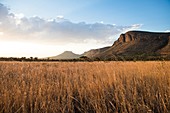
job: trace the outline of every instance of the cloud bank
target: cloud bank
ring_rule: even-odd
[[[112,44],[116,37],[115,36],[123,32],[130,30],[137,29],[141,27],[141,24],[136,24],[128,26],[120,26],[109,24],[104,24],[103,22],[90,24],[85,22],[74,23],[67,19],[66,19],[61,15],[56,17],[56,19],[44,19],[40,17],[36,16],[34,16],[30,18],[25,17],[23,14],[18,14],[10,13],[8,8],[2,4],[0,2],[0,38],[3,40],[10,40],[25,41],[38,42],[50,44],[58,44],[79,43],[86,43],[90,42],[107,44]]]

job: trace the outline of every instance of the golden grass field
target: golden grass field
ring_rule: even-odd
[[[0,62],[0,113],[75,113],[143,113],[170,113],[170,62],[158,62],[154,61],[152,62],[146,61],[148,62],[57,62],[53,63],[51,62],[45,63],[32,62],[34,63],[24,62]]]

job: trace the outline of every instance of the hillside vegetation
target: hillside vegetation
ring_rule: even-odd
[[[58,62],[54,63],[50,62],[46,63],[12,62],[0,62],[0,113],[170,113],[170,62],[158,62],[152,61],[154,62],[75,62]]]

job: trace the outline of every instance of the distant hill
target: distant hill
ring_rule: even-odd
[[[170,33],[157,33],[153,32],[137,31],[130,31],[124,34],[121,34],[117,41],[116,40],[112,46],[98,49],[91,50],[84,53],[83,55],[88,57],[91,58],[95,58],[97,57],[102,59],[106,59],[111,58],[115,56],[124,56],[149,55],[159,55],[161,56],[170,55]]]
[[[63,52],[63,53],[56,56],[50,57],[48,58],[51,59],[76,59],[81,57],[81,55],[76,54],[71,51],[67,51]]]

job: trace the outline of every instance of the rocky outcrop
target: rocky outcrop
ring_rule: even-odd
[[[117,41],[115,41],[114,45],[115,43],[115,45],[119,43],[123,43],[132,41],[136,39],[135,36],[132,35],[128,33],[124,34],[121,34]]]
[[[161,55],[170,55],[170,35],[168,38],[168,42],[163,48],[158,51]]]

